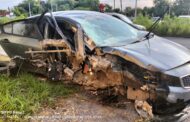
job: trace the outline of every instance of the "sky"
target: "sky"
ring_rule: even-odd
[[[13,6],[18,5],[18,3],[22,2],[24,0],[0,0],[0,9],[8,9],[8,7],[12,8]],[[141,7],[142,8],[146,6],[149,7],[153,6],[153,0],[138,0],[138,7]],[[134,7],[135,5],[135,0],[122,0],[123,2],[123,8],[126,8],[124,7],[129,6]],[[106,3],[112,6],[113,6],[113,0],[100,0],[101,3]],[[120,6],[120,0],[115,0],[116,2],[116,8],[119,8]]]
[[[18,5],[18,3],[22,2],[24,0],[0,0],[0,9],[8,9],[8,7],[12,8],[13,6]]]

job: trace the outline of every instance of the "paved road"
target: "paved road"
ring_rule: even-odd
[[[183,38],[169,37],[164,37],[170,40],[180,44],[190,49],[190,38]]]

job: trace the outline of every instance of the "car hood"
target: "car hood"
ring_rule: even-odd
[[[104,47],[103,50],[105,53],[109,53],[121,56],[127,60],[131,61],[146,68],[149,67],[153,67],[157,69],[158,70],[164,71],[177,67],[186,63],[190,61],[190,51],[186,48],[176,43],[170,41],[166,39],[156,36],[155,36],[148,41],[144,41],[119,47]]]

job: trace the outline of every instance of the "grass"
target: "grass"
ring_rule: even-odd
[[[160,36],[165,36],[182,37],[190,37],[190,19],[185,18],[171,17],[167,15],[166,15],[163,20],[159,23],[158,22],[158,26],[154,29],[154,33]],[[148,30],[149,28],[153,23],[153,22],[149,16],[147,16],[139,15],[134,21],[134,23],[139,24],[145,26]]]
[[[76,90],[67,86],[60,82],[53,82],[41,81],[32,75],[28,74],[21,74],[19,77],[15,78],[11,78],[7,76],[3,75],[0,75],[0,112],[5,111],[11,112],[10,111],[22,112],[22,116],[31,115],[36,112],[41,108],[43,104],[49,105],[54,102],[55,98],[58,97],[66,97],[76,92]],[[2,114],[1,112],[1,116],[2,118]]]

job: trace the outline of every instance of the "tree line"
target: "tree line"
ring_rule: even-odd
[[[185,15],[190,15],[190,0],[176,0],[172,2],[169,1],[171,0],[154,0],[154,6],[150,8],[146,7],[145,6],[142,10],[141,8],[137,8],[138,15],[139,14],[141,14],[145,16],[146,15],[154,17],[161,16],[165,11],[165,10],[169,8],[168,15],[174,16]],[[115,12],[122,13],[128,16],[134,16],[135,12],[135,9],[130,7],[126,7],[122,12],[119,8],[113,9],[112,8],[110,5],[106,5],[107,7],[106,11],[109,12]]]
[[[46,8],[46,9],[50,9],[53,11],[72,10],[91,10],[98,11],[100,2],[99,0],[47,0],[47,2],[45,2],[42,0],[24,0],[23,2],[16,6],[11,10],[16,16],[29,16],[31,12],[31,15],[34,15],[42,13],[44,9],[42,6],[43,3]],[[154,2],[155,6],[150,8],[146,7],[142,9],[141,8],[137,8],[138,15],[139,14],[151,16],[160,16],[164,13],[165,9],[169,7],[169,10],[168,14],[173,16],[186,15],[190,15],[190,0],[175,0],[175,1],[171,3],[170,0],[154,0]],[[105,12],[115,12],[122,13],[128,16],[134,16],[135,12],[135,9],[130,7],[126,7],[122,12],[119,8],[113,9],[113,7],[107,4],[105,6]]]
[[[43,12],[44,10],[44,5],[46,9],[49,9],[53,11],[57,11],[72,10],[91,10],[98,11],[99,0],[48,0],[45,2],[42,0],[24,0],[23,2],[13,8],[12,11],[16,16],[20,16],[22,15],[29,16],[29,12],[30,13],[33,15],[39,14]]]

